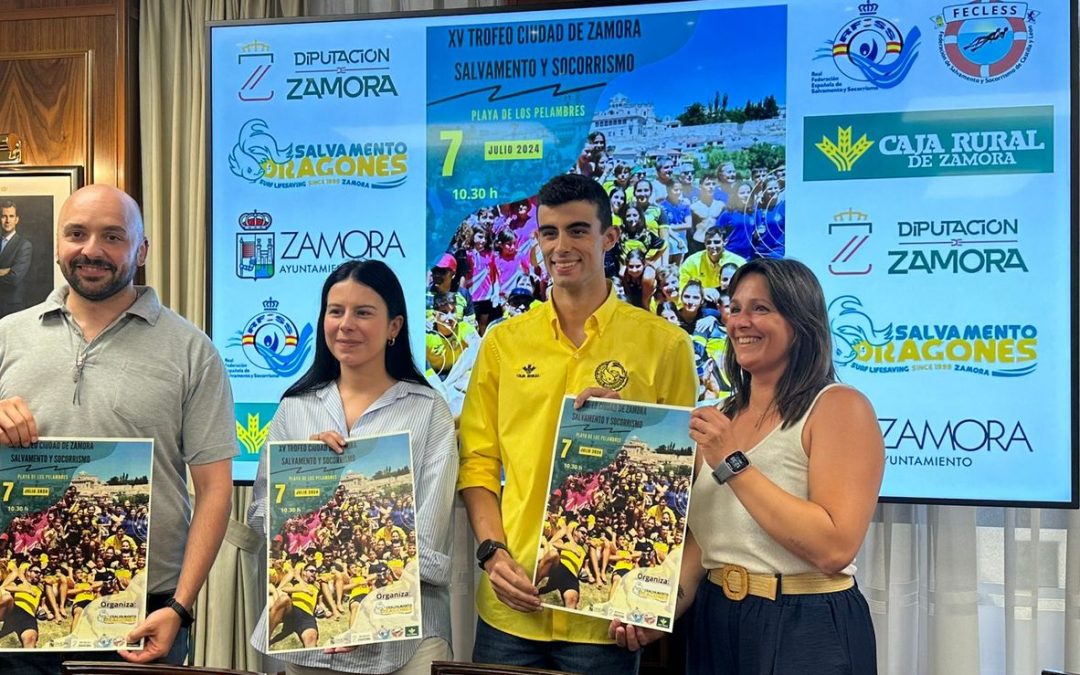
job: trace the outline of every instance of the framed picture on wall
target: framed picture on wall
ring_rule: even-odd
[[[62,279],[54,262],[55,233],[60,208],[64,200],[83,184],[83,168],[78,166],[43,167],[16,166],[0,168],[0,317],[40,303]]]

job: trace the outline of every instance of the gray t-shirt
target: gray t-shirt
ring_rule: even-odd
[[[205,464],[233,457],[237,452],[232,396],[221,358],[207,336],[180,316],[161,305],[153,288],[136,287],[138,297],[134,304],[88,345],[65,305],[68,287],[56,288],[44,303],[0,319],[0,399],[22,396],[36,420],[40,437],[153,437],[155,460],[151,484],[152,504],[149,546],[149,592],[162,593],[176,588],[183,558],[191,511],[187,493],[185,464]]]

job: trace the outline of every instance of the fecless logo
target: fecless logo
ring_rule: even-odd
[[[957,75],[967,80],[981,84],[993,82],[1012,75],[1025,63],[1034,45],[1034,23],[1040,11],[1030,8],[1030,3],[995,0],[976,0],[963,4],[945,5],[939,15],[932,18],[939,33],[939,51],[946,65]]]

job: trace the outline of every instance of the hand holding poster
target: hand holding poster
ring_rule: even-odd
[[[139,650],[142,644],[129,645],[124,637],[145,618],[146,570],[153,450],[153,439],[74,439],[44,438],[26,448],[0,446],[0,651],[28,649],[52,650]]]
[[[335,646],[351,646],[421,637],[421,598],[415,522],[414,488],[408,432],[349,439],[342,455],[333,453],[321,442],[269,443],[271,502],[268,549],[268,642],[271,653]]]
[[[554,452],[545,518],[542,526],[534,580],[544,605],[671,632],[674,616],[694,461],[694,445],[688,435],[690,409],[623,401],[593,399],[577,411],[570,396],[564,400]]]

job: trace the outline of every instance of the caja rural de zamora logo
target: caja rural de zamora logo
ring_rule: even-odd
[[[1021,107],[812,116],[804,118],[804,179],[808,181],[996,174],[1049,173],[1054,172],[1054,106],[1025,106]]]

